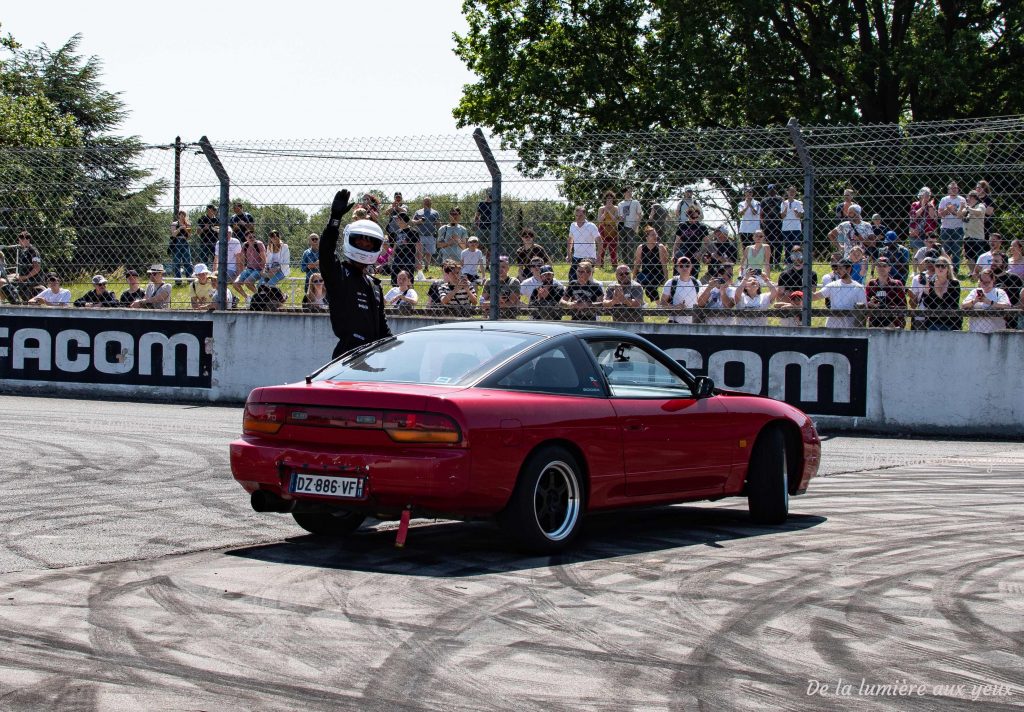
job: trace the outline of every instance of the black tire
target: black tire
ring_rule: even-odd
[[[747,478],[747,486],[748,506],[751,519],[758,524],[780,524],[785,522],[788,516],[789,500],[788,462],[784,435],[778,427],[771,427],[759,435],[752,452]]]
[[[535,452],[524,464],[509,503],[499,517],[499,522],[504,530],[527,550],[537,553],[554,553],[566,549],[578,534],[583,514],[583,479],[581,467],[571,452],[560,446],[547,446]]]
[[[293,512],[292,515],[296,523],[306,531],[317,535],[335,537],[344,537],[350,535],[358,529],[367,516],[359,512],[342,510],[335,512]]]

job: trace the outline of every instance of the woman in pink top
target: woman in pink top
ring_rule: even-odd
[[[917,200],[911,203],[909,213],[909,230],[910,240],[909,245],[912,251],[924,246],[924,239],[927,234],[937,231],[939,226],[937,209],[929,187],[922,187]]]

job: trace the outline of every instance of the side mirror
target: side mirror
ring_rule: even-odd
[[[711,378],[704,376],[699,376],[695,378],[694,389],[694,395],[697,399],[701,399],[711,397],[714,393],[715,384]]]

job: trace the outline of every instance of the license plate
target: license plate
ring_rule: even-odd
[[[296,494],[303,494],[352,499],[359,499],[363,498],[365,483],[365,477],[326,476],[296,472],[292,474],[289,492]]]

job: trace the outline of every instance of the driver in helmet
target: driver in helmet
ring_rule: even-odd
[[[353,207],[348,190],[341,190],[336,195],[331,206],[330,219],[321,236],[320,246],[321,268],[328,299],[332,328],[339,341],[333,352],[333,359],[353,349],[391,335],[385,316],[383,291],[379,279],[366,274],[367,267],[374,265],[383,246],[384,236],[381,227],[375,222],[363,219],[353,221],[344,228],[342,251],[345,260],[339,260],[336,252],[341,218]]]

